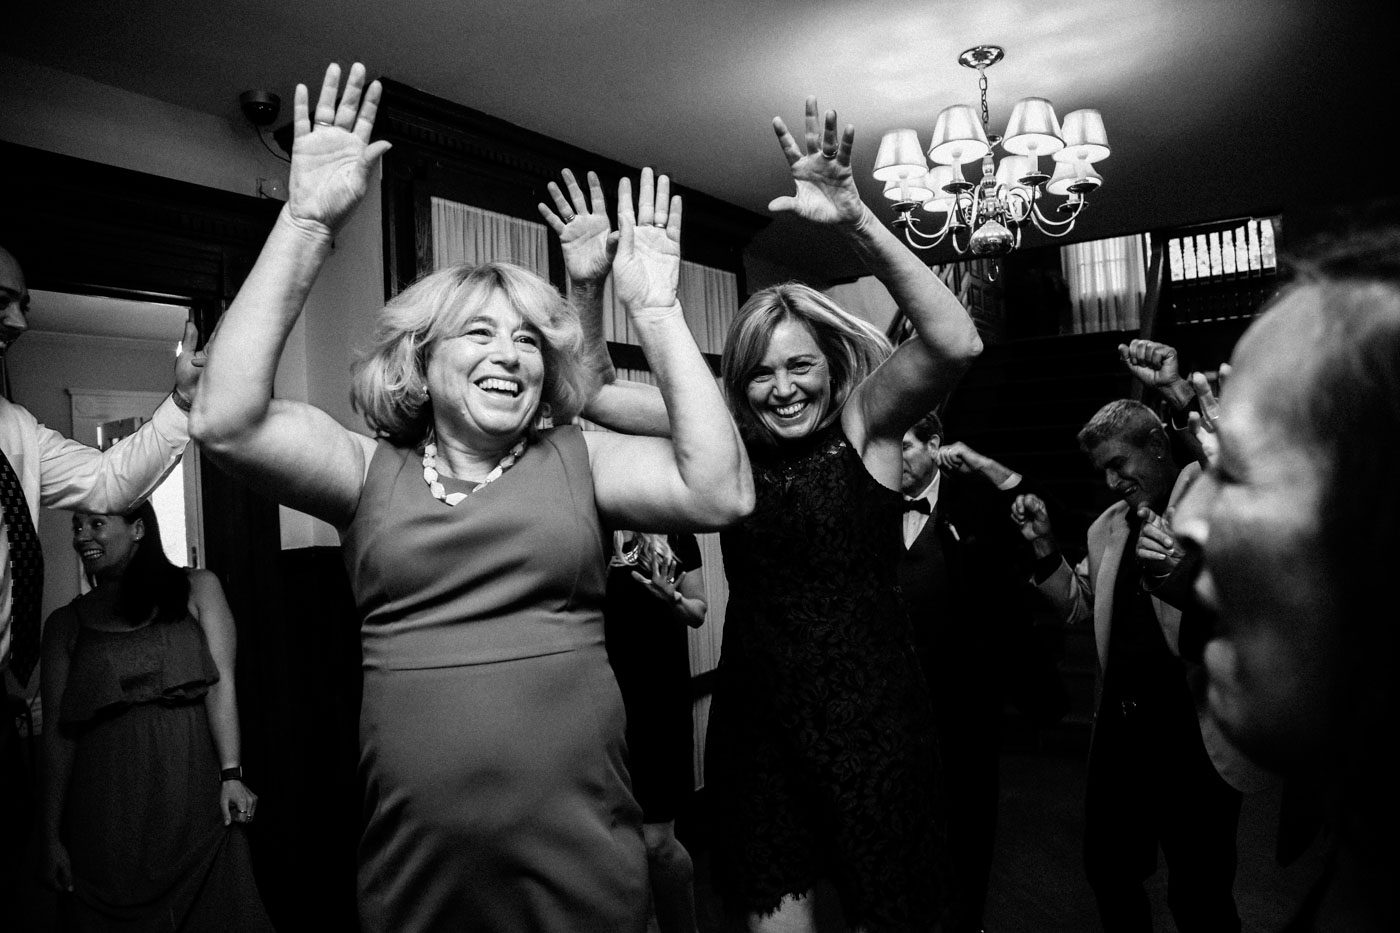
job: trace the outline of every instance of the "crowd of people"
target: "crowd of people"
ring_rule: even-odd
[[[1328,865],[1289,930],[1395,930],[1398,815],[1382,737],[1398,702],[1388,674],[1398,652],[1383,587],[1400,513],[1400,233],[1341,239],[1318,253],[1244,335],[1222,381],[1180,372],[1174,348],[1145,338],[1120,346],[1123,363],[1166,407],[1111,399],[1078,432],[1079,446],[1116,500],[1090,527],[1078,561],[1061,548],[1053,508],[1034,479],[947,437],[936,413],[982,349],[977,329],[961,302],[862,203],[850,167],[855,130],[808,100],[801,140],[773,121],[796,190],[769,205],[846,239],[914,327],[899,345],[816,289],[790,282],[751,294],[728,327],[718,386],[687,327],[678,296],[683,205],[664,174],[619,180],[614,225],[599,178],[565,171],[538,210],[560,243],[572,297],[510,262],[450,267],[425,276],[387,303],[353,372],[353,400],[372,437],[272,391],[279,358],[323,263],[389,144],[372,138],[380,90],[359,65],[296,91],[288,198],[249,277],[201,354],[189,332],[170,398],[138,432],[103,453],[67,440],[1,400],[0,665],[22,684],[39,663],[45,710],[39,873],[61,896],[71,929],[272,929],[254,881],[245,832],[259,802],[241,773],[233,620],[217,576],[169,562],[148,497],[192,437],[223,470],[337,529],[361,627],[360,775],[364,800],[357,889],[363,930],[629,930],[696,931],[693,862],[674,827],[694,784],[687,629],[705,624],[708,608],[697,532],[719,532],[728,597],[705,750],[712,884],[742,929],[815,932],[818,886],[830,886],[852,931],[981,931],[997,826],[998,733],[1006,696],[1048,722],[1069,702],[1030,621],[1036,601],[1065,623],[1093,622],[1099,676],[1085,797],[1084,869],[1107,931],[1153,929],[1145,881],[1165,854],[1170,909],[1179,930],[1240,930],[1233,890],[1241,795],[1281,781],[1319,808],[1327,836]],[[33,528],[39,505],[73,510],[73,541],[92,588],[38,626]],[[619,381],[603,338],[603,284],[610,278],[657,384]],[[29,295],[17,262],[0,250],[0,350],[24,332]]]

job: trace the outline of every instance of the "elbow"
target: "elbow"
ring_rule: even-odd
[[[968,368],[982,353],[984,345],[980,335],[975,326],[970,326],[964,339],[955,350],[955,359],[964,369]]]
[[[188,428],[191,439],[197,443],[202,450],[217,457],[238,447],[246,431],[247,425],[241,425],[234,419],[222,416],[203,405],[197,399],[189,415]]]
[[[722,491],[707,498],[701,519],[707,531],[718,531],[730,527],[751,515],[756,505],[756,499],[751,476],[746,469],[739,480],[726,486]]]

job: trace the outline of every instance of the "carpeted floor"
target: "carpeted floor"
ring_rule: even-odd
[[[1002,755],[1000,824],[985,921],[986,933],[1092,933],[1101,929],[1091,891],[1085,881],[1081,864],[1084,765],[1082,752],[1061,752],[1007,751]],[[1245,933],[1273,933],[1286,922],[1319,868],[1316,847],[1284,870],[1274,863],[1274,846],[1279,797],[1275,789],[1245,797],[1238,838],[1239,862],[1235,891]],[[708,858],[702,844],[695,844],[698,908],[702,933],[735,933],[742,928],[726,920],[708,884]],[[1166,907],[1165,866],[1159,861],[1159,869],[1149,884],[1156,930],[1167,933],[1177,930]],[[838,906],[827,892],[818,892],[822,933],[844,931]]]

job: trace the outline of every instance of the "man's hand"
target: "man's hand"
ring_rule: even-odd
[[[1180,374],[1176,349],[1168,344],[1140,338],[1118,346],[1120,357],[1136,379],[1147,387],[1157,389],[1179,410],[1187,407],[1192,397],[1190,388]]]
[[[180,352],[176,359],[174,371],[175,387],[181,398],[177,400],[183,404],[192,402],[197,392],[198,383],[207,360],[207,349],[196,351],[195,347],[198,341],[199,333],[193,321],[187,319],[180,345]]]

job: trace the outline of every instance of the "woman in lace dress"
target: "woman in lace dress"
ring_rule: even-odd
[[[822,878],[833,884],[850,927],[870,932],[930,930],[942,911],[937,820],[936,748],[928,699],[895,588],[894,570],[901,545],[901,439],[907,429],[944,399],[981,348],[969,314],[927,266],[902,246],[861,201],[850,168],[854,128],[838,132],[835,112],[819,117],[815,99],[807,100],[805,147],[800,147],[779,118],[773,124],[798,190],[769,205],[841,233],[900,305],[918,335],[893,350],[880,332],[806,286],[789,284],[761,290],[742,306],[727,334],[722,366],[727,399],[752,460],[757,501],[753,514],[721,536],[730,594],[708,737],[706,786],[716,806],[714,863],[718,888],[754,931],[814,929],[813,890]],[[668,429],[655,395],[639,385],[613,382],[585,410],[589,417],[618,430],[662,434]]]

